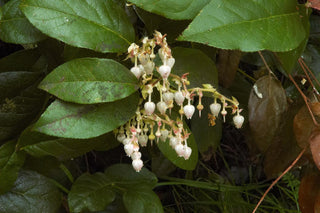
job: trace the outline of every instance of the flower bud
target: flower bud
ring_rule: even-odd
[[[117,140],[122,143],[125,138],[126,140],[126,137],[124,133],[119,133],[117,136]]]
[[[175,60],[172,56],[171,58],[168,58],[167,61],[167,65],[172,68],[174,66]]]
[[[216,117],[218,116],[221,109],[221,104],[217,103],[212,103],[210,106],[211,113]]]
[[[233,121],[235,125],[235,127],[239,129],[240,128],[242,127],[244,121],[244,117],[240,115],[237,115],[233,117]]]
[[[193,115],[195,111],[195,107],[193,105],[189,104],[183,107],[184,113],[187,119],[191,119],[191,118]]]
[[[144,108],[145,110],[147,115],[149,115],[153,114],[153,113],[155,109],[155,104],[152,102],[147,102],[144,104]]]
[[[183,95],[181,91],[179,91],[174,94],[174,98],[177,104],[180,105],[184,102],[185,97]]]
[[[140,172],[143,166],[143,161],[140,159],[136,159],[132,161],[132,165],[136,172]]]

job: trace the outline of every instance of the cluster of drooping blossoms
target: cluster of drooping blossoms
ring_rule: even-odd
[[[138,108],[134,117],[116,131],[118,141],[123,143],[125,152],[128,156],[132,158],[132,166],[138,173],[144,165],[141,159],[140,147],[147,146],[148,140],[152,146],[155,140],[157,143],[169,141],[170,146],[174,149],[178,156],[182,157],[186,160],[190,158],[192,150],[188,145],[187,141],[190,134],[184,125],[183,118],[191,119],[196,110],[192,102],[195,96],[199,96],[199,103],[196,108],[199,112],[199,117],[204,107],[201,103],[201,99],[204,93],[211,93],[214,98],[214,102],[210,106],[211,114],[208,115],[210,125],[215,125],[215,120],[221,113],[224,121],[227,114],[226,108],[232,108],[232,114],[236,114],[233,118],[234,123],[237,128],[241,128],[244,121],[244,117],[240,115],[241,110],[238,107],[239,103],[235,98],[229,99],[221,94],[209,84],[204,84],[202,88],[188,88],[189,82],[186,74],[180,77],[170,72],[175,63],[175,59],[172,57],[171,50],[168,45],[166,40],[166,36],[156,31],[152,39],[145,37],[142,41],[142,47],[134,43],[128,48],[128,57],[134,62],[134,66],[130,70],[139,80],[142,97]],[[154,61],[156,56],[154,52],[159,46],[158,53],[161,60],[161,65],[157,67]],[[171,112],[176,105],[178,110],[179,114]],[[179,115],[172,119],[174,114]],[[174,81],[175,85],[169,83]],[[216,101],[220,100],[221,104]]]

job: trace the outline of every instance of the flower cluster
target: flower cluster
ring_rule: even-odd
[[[221,94],[209,84],[204,84],[202,88],[188,88],[189,82],[187,78],[188,74],[185,74],[180,77],[171,73],[172,68],[176,60],[172,57],[171,50],[166,41],[166,36],[156,31],[152,39],[145,37],[142,41],[141,47],[134,43],[128,48],[128,57],[134,62],[134,66],[130,70],[139,80],[142,97],[135,116],[123,126],[116,131],[118,141],[123,143],[126,154],[132,158],[132,166],[138,173],[144,165],[141,159],[140,147],[147,146],[148,140],[152,146],[154,141],[159,142],[159,140],[163,142],[168,140],[170,145],[176,152],[179,157],[183,157],[185,160],[189,159],[192,153],[192,149],[188,146],[187,141],[190,134],[184,126],[183,121],[184,115],[187,119],[191,119],[196,110],[192,102],[195,96],[199,96],[199,103],[196,108],[199,112],[199,117],[204,107],[201,103],[201,99],[204,93],[212,94],[214,101],[210,106],[211,114],[209,116],[211,125],[215,124],[214,120],[221,114],[224,121],[227,114],[226,108],[232,108],[232,114],[236,114],[233,118],[234,123],[237,128],[241,128],[244,121],[244,117],[240,115],[241,110],[238,108],[239,102],[233,97],[230,99]],[[160,66],[156,67],[154,60],[156,56],[154,52],[159,45],[158,54],[162,63]],[[172,119],[171,112],[176,104],[179,115],[176,119]],[[170,82],[176,84],[172,86]],[[221,104],[216,101],[220,100]],[[157,98],[158,102],[154,102]]]

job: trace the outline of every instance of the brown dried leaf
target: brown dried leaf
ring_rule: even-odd
[[[261,78],[257,81],[255,85],[257,89],[252,89],[250,96],[248,105],[249,113],[249,122],[254,141],[256,145],[261,152],[265,152],[268,148],[272,142],[275,135],[276,135],[282,119],[283,114],[287,108],[287,101],[285,92],[281,84],[278,80],[271,76],[268,75]]]
[[[315,9],[320,10],[320,0],[308,0],[307,6]]]
[[[319,183],[320,179],[320,175],[317,173],[309,173],[302,178],[299,189],[299,206],[302,213],[313,213],[317,206],[319,206],[319,199],[320,187]]]
[[[219,76],[219,82],[223,87],[228,88],[231,86],[235,78],[238,68],[241,56],[241,52],[237,50],[219,50],[219,56],[217,64],[218,71],[219,73],[218,78]]]
[[[314,162],[315,162],[315,164],[318,168],[320,171],[320,129],[315,129],[311,134],[309,142],[310,142],[310,148]]]

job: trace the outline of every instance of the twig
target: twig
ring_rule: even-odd
[[[265,192],[259,201],[252,213],[255,213],[260,205],[261,204],[268,193],[273,187],[287,172],[291,170],[291,169],[298,161],[302,156],[306,150],[306,146],[300,153],[297,157],[287,169],[275,180],[273,182]]]

